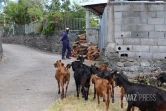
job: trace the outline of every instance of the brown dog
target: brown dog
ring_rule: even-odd
[[[105,64],[101,64],[99,67],[100,72],[101,71],[108,68],[107,67]]]
[[[58,85],[58,94],[60,94],[60,84],[62,88],[62,92],[61,97],[63,99],[65,96],[66,98],[66,94],[67,92],[68,86],[70,79],[70,74],[69,67],[70,69],[70,64],[67,64],[66,68],[63,63],[62,64],[61,60],[57,61],[56,62],[54,65],[55,68],[57,68],[55,75],[55,77],[57,81]],[[64,96],[64,86],[66,83],[66,91]]]
[[[108,109],[110,101],[110,97],[111,87],[108,80],[104,79],[101,78],[96,75],[92,75],[91,77],[91,81],[94,85],[95,83],[95,87],[98,100],[98,104],[100,104],[99,96],[103,97],[105,101],[106,107]],[[107,101],[106,99],[107,96]]]
[[[166,111],[166,102],[161,103],[157,108],[157,111]]]

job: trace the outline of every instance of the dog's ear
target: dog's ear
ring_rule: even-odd
[[[67,66],[65,67],[70,68],[71,66],[71,64],[67,64]]]
[[[58,61],[61,62],[61,60]]]
[[[55,63],[54,62],[54,67],[57,68],[57,64]]]

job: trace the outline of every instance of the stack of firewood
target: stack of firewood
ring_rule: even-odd
[[[87,51],[87,59],[90,60],[96,60],[99,56],[100,49],[96,46],[89,46],[87,49],[88,53]]]
[[[86,35],[85,34],[80,34],[82,35],[78,35],[77,41],[78,39],[79,43],[86,43]]]
[[[86,38],[85,34],[80,34],[82,35],[78,35],[77,41],[72,44],[73,48],[72,52],[71,53],[72,58],[73,57],[77,57],[78,55],[82,55],[86,56],[88,60],[95,60],[99,57],[99,53],[100,51],[98,47],[97,46],[93,46],[95,45],[91,42],[89,43],[86,42]]]

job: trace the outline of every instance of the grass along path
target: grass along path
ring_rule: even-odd
[[[98,105],[97,101],[97,97],[94,101],[93,98],[93,86],[90,88],[89,99],[86,103],[85,101],[82,97],[78,98],[77,99],[76,94],[68,97],[62,100],[60,99],[55,101],[55,103],[54,103],[50,106],[44,111],[106,111],[106,108],[105,101],[104,103],[101,96],[100,101],[100,105]],[[121,109],[120,104],[121,103],[120,100],[120,88],[115,88],[115,103],[112,103],[111,99],[110,102],[109,109],[107,111],[126,111],[127,106],[127,102],[126,102],[124,97],[124,101],[124,107],[125,108]],[[135,111],[137,111],[136,109]]]

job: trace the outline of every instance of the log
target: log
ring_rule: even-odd
[[[80,43],[86,43],[86,40],[79,40]]]
[[[85,36],[82,36],[78,37],[78,40],[86,40],[86,37]]]
[[[78,35],[77,40],[77,41],[72,44],[73,48],[72,53],[71,51],[71,56],[74,57],[76,57],[78,55],[85,55],[86,56],[88,60],[96,60],[99,56],[100,49],[91,42],[89,43],[87,43],[86,38],[86,34],[80,34],[82,35]]]

